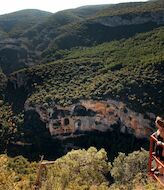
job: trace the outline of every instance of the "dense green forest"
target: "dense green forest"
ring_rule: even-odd
[[[58,104],[65,105],[71,104],[81,99],[105,99],[110,97],[125,102],[133,108],[140,112],[151,111],[157,114],[163,112],[163,84],[164,80],[163,76],[164,66],[163,68],[164,54],[164,27],[159,28],[147,33],[137,35],[134,37],[127,40],[115,41],[88,48],[74,48],[70,50],[60,50],[50,54],[47,59],[47,60],[52,58],[57,59],[56,61],[45,65],[41,65],[24,70],[21,70],[17,73],[13,73],[11,76],[18,74],[23,74],[25,78],[30,78],[30,89],[34,90],[33,92],[29,92],[28,100],[31,104],[48,102],[50,104],[54,102]]]

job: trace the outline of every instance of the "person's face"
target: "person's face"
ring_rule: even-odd
[[[158,120],[158,116],[155,122],[156,124],[156,125],[159,130],[160,133],[164,135],[164,128],[163,123],[160,122],[162,121]]]

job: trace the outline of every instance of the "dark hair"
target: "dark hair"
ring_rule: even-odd
[[[157,119],[157,123],[159,126],[164,128],[164,121],[158,120]]]
[[[164,117],[162,116],[157,116],[156,118],[156,122],[159,126],[164,128]]]

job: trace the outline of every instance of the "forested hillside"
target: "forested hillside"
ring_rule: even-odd
[[[3,15],[0,15],[0,39],[2,40],[3,38],[12,37],[17,37],[19,36],[25,31],[29,28],[40,22],[43,22],[46,18],[52,14],[52,13],[36,10],[32,10],[28,9],[30,10],[23,10],[16,12]]]
[[[67,105],[79,100],[80,99],[102,99],[113,98],[125,102],[133,108],[143,113],[145,112],[162,113],[163,111],[163,86],[164,80],[163,75],[164,69],[163,65],[164,59],[164,46],[163,42],[164,38],[164,27],[159,28],[147,33],[137,35],[134,37],[127,40],[123,40],[107,43],[89,48],[78,48],[70,50],[59,50],[49,55],[47,59],[57,59],[57,61],[44,65],[39,65],[39,66],[13,73],[11,76],[11,81],[18,76],[23,76],[29,86],[26,88],[34,90],[29,92],[29,96],[28,101],[33,104],[37,103],[52,102],[63,105]],[[28,81],[30,78],[30,84]]]
[[[20,12],[2,16],[2,19],[9,19],[9,25],[14,22],[11,20],[21,15],[16,23],[12,24],[8,32],[2,24],[2,32],[6,31],[6,34],[13,38],[10,39],[6,38],[1,39],[0,44],[0,54],[2,58],[0,64],[3,71],[7,74],[25,67],[27,67],[41,63],[46,63],[49,61],[44,59],[53,52],[62,49],[69,49],[73,47],[98,45],[104,42],[109,42],[115,40],[126,39],[133,36],[138,33],[148,32],[158,27],[163,25],[164,20],[163,12],[164,6],[162,1],[150,2],[143,3],[129,3],[114,5],[85,6],[80,8],[61,11],[54,14],[46,13],[33,10],[28,10]],[[31,15],[26,22],[23,22],[27,15]],[[14,38],[14,33],[18,33]],[[43,15],[44,19],[39,15]],[[37,20],[37,14],[39,18]]]

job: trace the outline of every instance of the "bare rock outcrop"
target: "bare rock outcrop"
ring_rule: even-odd
[[[101,18],[96,19],[97,22],[102,24],[106,26],[113,27],[122,26],[127,25],[125,26],[131,25],[135,25],[142,24],[150,22],[155,23],[158,25],[163,25],[164,23],[164,13],[163,11],[159,11],[157,12],[147,12],[140,14],[135,13],[133,14],[128,15],[126,14],[122,15],[110,16],[99,17]]]
[[[37,105],[34,107],[25,106],[25,111],[33,109],[40,115],[40,119],[45,123],[52,137],[58,137],[62,138],[62,136],[72,136],[77,134],[81,134],[87,132],[96,131],[100,131],[102,132],[118,130],[122,133],[127,134],[132,134],[138,138],[147,138],[153,131],[151,124],[151,119],[145,119],[143,115],[135,112],[128,108],[124,103],[112,100],[105,101],[82,100],[78,104],[72,105],[68,107],[61,107],[57,105],[51,105],[51,106],[46,103],[42,105]]]
[[[19,39],[11,38],[5,38],[7,39],[0,40],[0,66],[5,74],[9,74],[15,71],[35,64],[39,62],[38,61],[37,53],[30,49],[29,44],[25,38],[17,38]]]

